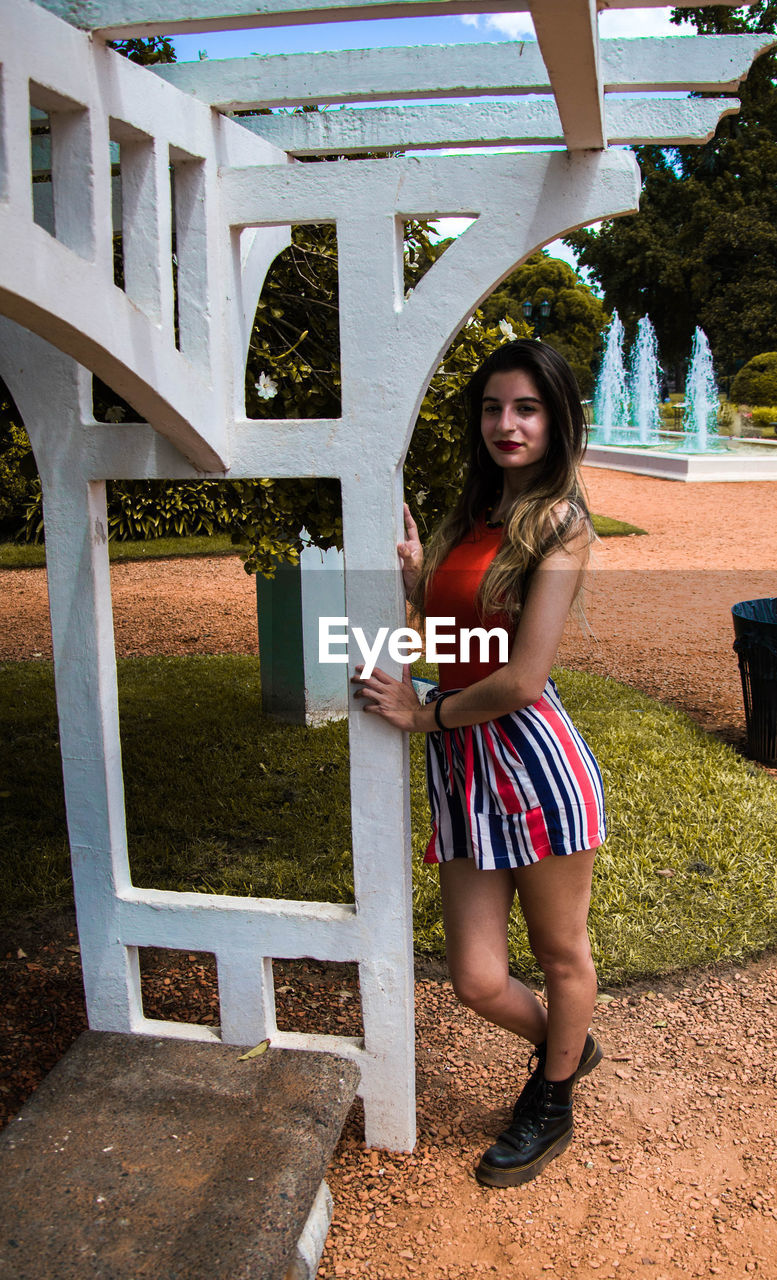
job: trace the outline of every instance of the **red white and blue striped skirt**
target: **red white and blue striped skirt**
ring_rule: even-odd
[[[538,702],[493,721],[427,734],[427,782],[434,829],[423,861],[437,863],[472,856],[480,870],[526,866],[550,855],[563,855],[600,846],[606,835],[603,783],[596,759],[564,709],[554,682],[550,678]],[[436,688],[428,693],[427,701],[434,700],[440,692]]]

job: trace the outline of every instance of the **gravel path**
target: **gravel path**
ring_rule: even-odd
[[[608,1057],[576,1094],[576,1142],[533,1183],[512,1191],[485,1190],[473,1180],[473,1163],[503,1125],[524,1072],[523,1057],[507,1034],[480,1021],[457,1004],[445,976],[432,965],[419,965],[417,1026],[419,1141],[412,1156],[364,1150],[356,1114],[349,1123],[328,1178],[337,1206],[318,1280],[358,1275],[376,1280],[459,1280],[484,1273],[520,1280],[634,1277],[762,1276],[777,1280],[777,1159],[775,1130],[777,958],[769,956],[739,969],[721,967],[602,994],[594,1020]],[[777,487],[766,483],[686,485],[586,469],[593,510],[637,524],[649,535],[600,543],[586,598],[587,633],[571,622],[562,646],[561,661],[621,679],[682,708],[706,727],[741,747],[744,735],[741,691],[732,645],[730,605],[739,599],[777,594]],[[119,565],[112,569],[117,650],[119,655],[256,651],[254,584],[234,559]],[[0,936],[0,959],[18,1021],[2,1028],[1,1042],[18,1069],[5,1093],[17,1104],[83,1024],[75,941],[66,927],[51,940],[29,929]],[[0,574],[0,658],[27,659],[51,655],[43,570]],[[348,1006],[356,1003],[342,979],[308,967],[317,1025],[348,1033]],[[164,1000],[164,1017],[187,1004],[181,974],[171,967],[148,976],[149,1011]],[[280,991],[297,1019],[305,965],[286,976]],[[204,968],[197,982],[197,1005],[215,1009],[215,984]]]
[[[458,1005],[448,984],[425,979],[417,983],[419,1142],[410,1157],[364,1151],[356,1133],[346,1135],[328,1179],[335,1201],[335,1218],[319,1273],[320,1280],[343,1276],[461,1280],[494,1273],[515,1280],[635,1277],[647,1278],[777,1276],[777,1215],[774,1107],[777,1058],[774,1035],[776,962],[772,959],[740,970],[697,974],[688,982],[630,989],[597,1006],[595,1026],[608,1054],[601,1067],[578,1087],[575,1107],[576,1137],[571,1147],[535,1181],[521,1188],[496,1191],[477,1185],[472,1165],[505,1123],[525,1071],[507,1033],[491,1028]]]

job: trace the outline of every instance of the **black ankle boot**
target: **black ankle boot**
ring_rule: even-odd
[[[546,1042],[545,1041],[533,1048],[527,1063],[527,1068],[530,1072],[529,1076],[521,1091],[515,1103],[513,1111],[513,1122],[517,1119],[523,1109],[532,1104],[544,1077],[544,1069],[546,1058]],[[532,1070],[532,1064],[536,1059],[536,1063]]]
[[[564,1081],[548,1081],[542,1076],[538,1082],[532,1099],[527,1102],[509,1127],[484,1154],[476,1170],[477,1180],[486,1185],[501,1187],[519,1185],[536,1177],[554,1157],[562,1153],[571,1140],[573,1132],[572,1095],[576,1077],[577,1072]]]
[[[546,1042],[544,1041],[534,1048],[528,1062],[527,1067],[531,1067],[532,1062],[536,1057],[536,1064],[513,1107],[513,1122],[517,1119],[524,1107],[531,1102],[544,1076],[544,1069],[546,1058]],[[603,1050],[593,1035],[589,1033],[574,1076],[575,1081],[590,1073],[602,1060]]]

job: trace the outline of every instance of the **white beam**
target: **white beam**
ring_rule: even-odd
[[[152,70],[178,88],[221,110],[292,105],[335,104],[379,99],[383,101],[548,91],[550,84],[538,47],[535,42],[507,42],[490,44],[430,46],[303,53],[159,65]]]
[[[309,24],[386,18],[524,11],[528,9],[527,0],[317,0],[222,0],[120,0],[35,0],[43,7],[67,21],[104,38],[124,38],[149,35]]]
[[[777,44],[777,37],[770,34],[761,33],[729,36],[711,36],[646,37],[600,41],[601,74],[605,92],[669,90],[706,91],[735,91],[747,75],[753,60]]]
[[[235,227],[287,224],[307,224],[349,218],[356,201],[377,217],[384,211],[398,217],[428,219],[449,216],[477,217],[487,210],[519,208],[529,176],[534,182],[536,170],[544,174],[551,160],[569,166],[573,158],[524,154],[512,155],[431,156],[420,162],[417,158],[406,157],[325,164],[301,164],[225,169],[222,173],[222,195],[225,218]],[[631,158],[614,151],[598,178],[608,182],[630,177]],[[514,203],[509,203],[505,191],[515,191]],[[616,215],[592,213],[590,220]],[[600,202],[606,199],[607,191],[599,192]]]
[[[711,139],[720,120],[725,116],[738,113],[740,106],[738,98],[663,99],[621,99],[606,103],[607,132],[610,143],[626,145],[701,144]]]
[[[366,0],[286,0],[175,0],[138,0],[35,0],[41,6],[74,25],[107,38],[220,30],[385,18],[529,11],[531,0]],[[598,0],[598,9],[665,8],[665,0]],[[706,7],[721,0],[674,0],[677,7]],[[722,0],[725,7],[743,7],[740,0]],[[556,8],[557,0],[547,0],[549,10]],[[158,17],[163,6],[165,18]]]
[[[345,108],[327,112],[249,117],[240,122],[252,131],[295,156],[324,155],[352,155],[367,152],[388,152],[425,149],[517,145],[562,145],[564,141],[559,115],[553,99],[547,98],[530,102],[446,105],[431,104],[397,108]]]
[[[530,9],[542,55],[549,74],[563,129],[568,150],[604,149],[607,144],[604,116],[603,91],[600,73],[596,0],[556,0],[552,7],[544,0],[530,0]]]
[[[399,108],[344,109],[313,114],[258,116],[244,119],[245,126],[293,155],[351,155],[370,152],[489,146],[551,146],[564,144],[564,134],[556,105],[549,99],[528,102],[422,106]],[[620,99],[606,105],[606,129],[610,143],[631,145],[672,143],[678,145],[708,141],[722,116],[738,111],[738,99]]]
[[[502,42],[481,44],[333,51],[163,64],[150,68],[159,76],[186,93],[224,112],[290,105],[327,105],[358,102],[470,97],[550,92],[550,80],[536,42]],[[773,35],[752,35],[644,38],[601,41],[600,48],[601,76],[605,91],[681,90],[712,91],[735,90],[745,77],[754,58],[775,44]]]

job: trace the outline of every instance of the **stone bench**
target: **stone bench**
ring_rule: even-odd
[[[315,1274],[331,1216],[331,1198],[323,1179],[358,1084],[359,1069],[350,1061],[327,1054],[273,1050],[240,1062],[241,1048],[148,1036],[87,1032],[80,1037],[0,1136],[0,1280],[307,1280]]]

